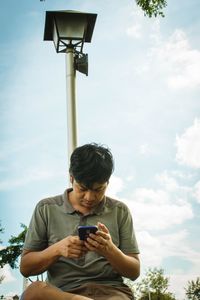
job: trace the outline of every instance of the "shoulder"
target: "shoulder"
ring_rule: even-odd
[[[109,208],[122,210],[127,211],[129,211],[129,209],[127,205],[123,202],[119,200],[106,196],[106,201],[105,205]]]
[[[120,226],[124,226],[124,224],[132,224],[132,215],[130,210],[127,205],[123,202],[119,200],[114,199],[110,197],[106,197],[106,199],[104,208],[104,212],[105,218],[107,215],[110,219],[112,216],[112,220],[116,219],[118,224],[120,228]]]
[[[54,196],[42,199],[43,200],[40,200],[36,206],[36,208],[42,208],[50,206],[62,206],[64,202],[63,195],[58,195]]]

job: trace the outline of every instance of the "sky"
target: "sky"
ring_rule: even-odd
[[[200,242],[199,238],[200,208],[200,38],[199,0],[168,0],[168,7],[164,10],[165,18],[147,18],[132,0],[67,0],[2,0],[0,4],[0,191],[0,221],[6,232],[0,236],[3,241],[0,247],[5,247],[11,235],[18,235],[21,230],[20,223],[28,225],[35,205],[42,198],[62,193],[68,185],[68,164],[65,65],[65,54],[57,54],[52,42],[43,41],[45,12],[49,10],[75,10],[98,14],[91,43],[85,43],[83,50],[89,56],[89,77],[77,72],[76,79],[76,90],[78,133],[78,145],[95,142],[107,145],[111,150],[115,159],[115,170],[112,176],[107,194],[127,203],[133,216],[134,225],[141,253],[142,275],[149,268],[163,268],[166,276],[170,278],[169,290],[180,300],[185,298],[184,288],[189,280],[195,280],[200,274]],[[0,294],[9,295],[22,294],[22,277],[18,270],[13,270],[7,265],[0,272],[6,277],[0,287]]]

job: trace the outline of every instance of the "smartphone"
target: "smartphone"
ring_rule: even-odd
[[[95,234],[98,229],[97,226],[79,226],[78,228],[78,232],[80,240],[86,240],[88,237],[90,233],[91,233]]]

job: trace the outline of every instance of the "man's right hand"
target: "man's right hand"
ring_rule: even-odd
[[[78,258],[84,255],[85,255],[88,250],[85,246],[83,241],[80,240],[78,236],[69,236],[54,244],[58,247],[59,255],[68,258]]]
[[[24,250],[22,254],[20,266],[20,270],[23,275],[27,277],[40,274],[47,270],[49,267],[51,265],[58,260],[61,256],[74,259],[79,258],[84,255],[85,255],[88,250],[84,245],[84,242],[80,240],[78,236],[69,236],[54,244],[41,251],[29,250]]]

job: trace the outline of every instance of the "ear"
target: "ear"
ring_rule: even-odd
[[[71,174],[70,176],[70,183],[73,184],[74,180],[74,178]]]

